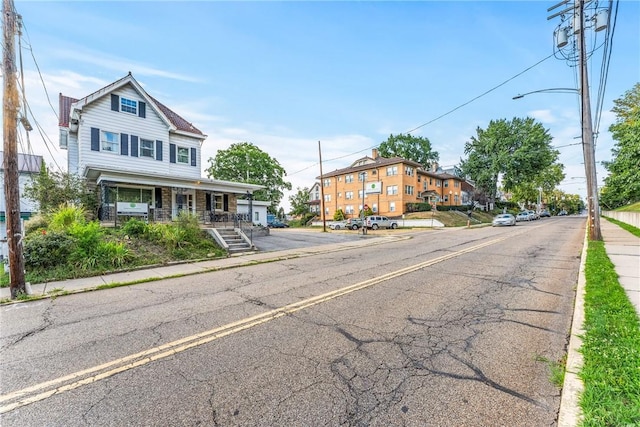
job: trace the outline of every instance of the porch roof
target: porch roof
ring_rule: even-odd
[[[158,187],[171,187],[209,191],[217,193],[247,194],[247,192],[252,193],[265,187],[259,185],[242,183],[227,181],[202,178],[190,179],[153,173],[140,173],[133,171],[124,171],[88,166],[85,170],[85,177],[98,183],[112,183],[119,184],[140,185]]]

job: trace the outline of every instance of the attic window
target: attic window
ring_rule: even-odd
[[[120,108],[122,112],[125,112],[138,115],[137,114],[137,109],[138,105],[137,101],[132,100],[122,97],[120,99]]]

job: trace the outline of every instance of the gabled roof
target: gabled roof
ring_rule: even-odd
[[[185,132],[202,138],[207,137],[202,132],[182,117],[149,95],[135,79],[130,72],[128,75],[102,88],[83,98],[77,99],[65,96],[60,93],[59,98],[59,127],[69,127],[70,123],[73,119],[83,107],[113,92],[126,85],[131,85],[158,114],[173,131]]]

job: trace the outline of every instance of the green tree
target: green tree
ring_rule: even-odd
[[[341,221],[345,219],[345,215],[343,210],[341,209],[337,209],[334,213],[333,220],[336,221]]]
[[[270,201],[268,211],[273,214],[277,214],[277,208],[284,195],[284,190],[291,190],[291,183],[285,181],[286,172],[279,162],[251,143],[247,142],[232,144],[227,150],[219,150],[214,158],[209,158],[210,165],[206,170],[208,177],[223,180],[261,185],[265,188],[254,192],[254,200]]]
[[[24,196],[38,203],[40,212],[47,214],[57,210],[61,205],[70,204],[80,206],[94,216],[97,212],[97,197],[96,193],[89,190],[85,180],[75,175],[64,172],[50,172],[43,162],[39,174],[33,177],[31,181],[26,184],[24,190]]]
[[[563,171],[564,166],[558,163],[554,163],[544,170],[534,179],[515,186],[512,190],[512,200],[518,202],[528,202],[532,203],[537,202],[539,196],[543,200],[551,195],[556,186],[564,179],[565,175]]]
[[[621,98],[614,100],[614,106],[612,110],[616,115],[617,121],[608,128],[616,142],[612,152],[612,160],[603,163],[609,174],[604,180],[605,185],[601,193],[601,201],[606,208],[612,209],[632,203],[640,201],[640,83],[636,83],[633,88],[625,93]]]
[[[380,144],[378,148],[379,154],[383,157],[400,157],[404,159],[411,160],[420,163],[424,169],[429,169],[432,163],[438,161],[439,157],[438,152],[432,150],[431,143],[427,138],[415,136],[408,134],[401,134],[395,135],[391,134],[388,139]]]
[[[465,154],[467,158],[461,161],[461,169],[464,175],[475,181],[477,188],[486,193],[491,201],[495,201],[498,185],[500,178],[505,191],[513,191],[518,185],[522,186],[531,183],[537,184],[541,179],[540,175],[557,161],[559,152],[551,147],[552,138],[544,127],[532,118],[515,118],[510,121],[505,119],[491,121],[487,129],[477,128],[477,135],[465,144]]]
[[[296,216],[302,216],[310,212],[310,208],[309,204],[310,196],[308,187],[303,188],[297,187],[295,194],[289,196],[289,200],[291,207],[290,214]]]

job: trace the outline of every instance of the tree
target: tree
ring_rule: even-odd
[[[476,187],[486,193],[491,201],[495,201],[500,178],[505,191],[511,191],[520,185],[539,182],[541,174],[556,162],[559,153],[551,147],[552,138],[544,127],[532,118],[515,118],[510,121],[505,119],[491,121],[486,130],[477,127],[477,135],[465,144],[465,152],[467,159],[461,161],[461,169],[464,175],[475,181]]]
[[[421,164],[423,168],[428,170],[433,162],[436,162],[439,158],[438,152],[432,150],[431,143],[427,138],[414,136],[409,134],[401,134],[395,135],[391,134],[388,139],[380,144],[378,148],[379,154],[383,157],[399,157],[417,162]]]
[[[309,203],[310,198],[309,189],[305,187],[302,189],[298,187],[295,194],[289,196],[289,200],[291,207],[290,214],[296,216],[302,216],[310,212],[310,208]]]
[[[565,175],[563,171],[564,167],[562,164],[554,163],[541,172],[534,180],[525,182],[514,187],[511,192],[513,201],[522,202],[534,202],[541,196],[542,201],[549,197],[558,184],[564,179]]]
[[[25,185],[24,192],[24,196],[38,203],[40,212],[47,214],[52,212],[62,205],[67,204],[73,204],[81,207],[95,215],[97,212],[97,195],[87,188],[86,181],[75,175],[64,172],[50,172],[43,162],[39,174],[33,177],[32,181]]]
[[[634,87],[625,93],[621,98],[614,100],[615,107],[611,110],[616,114],[617,121],[608,128],[616,142],[612,152],[612,161],[602,163],[610,174],[604,180],[605,185],[601,194],[601,201],[607,208],[612,209],[632,203],[640,201],[640,142],[640,83],[636,83]]]
[[[266,188],[254,192],[254,200],[270,201],[268,211],[273,214],[277,214],[277,208],[284,195],[284,190],[291,190],[291,183],[284,180],[286,172],[276,159],[271,157],[256,146],[248,142],[232,144],[227,150],[219,150],[214,158],[209,158],[210,167],[206,169],[208,177],[223,180],[261,185]]]

